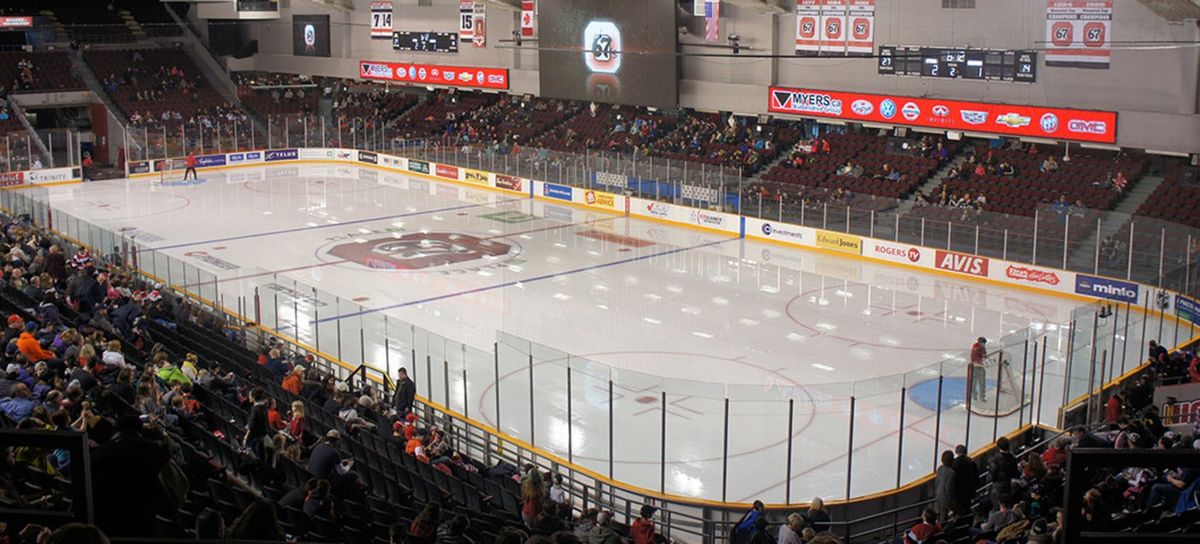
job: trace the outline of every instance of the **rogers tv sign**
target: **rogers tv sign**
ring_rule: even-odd
[[[372,80],[411,83],[422,85],[443,85],[448,86],[507,90],[509,86],[509,73],[507,69],[495,68],[449,66],[362,60],[360,64],[359,78]]]
[[[767,108],[774,113],[833,118],[851,121],[885,123],[942,129],[1111,144],[1116,142],[1117,114],[1112,112],[974,102],[781,87],[770,87]]]

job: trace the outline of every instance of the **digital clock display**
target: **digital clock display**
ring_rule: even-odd
[[[447,52],[458,53],[459,34],[454,32],[431,32],[393,31],[392,36],[393,50],[404,51]]]

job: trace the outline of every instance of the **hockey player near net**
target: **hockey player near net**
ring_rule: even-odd
[[[986,349],[987,338],[983,337],[978,337],[977,342],[972,345],[970,352],[968,370],[968,381],[970,385],[970,394],[973,400],[986,401],[986,372],[985,363],[987,354]]]

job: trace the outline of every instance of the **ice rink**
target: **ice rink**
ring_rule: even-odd
[[[972,415],[971,447],[991,442],[994,423],[1001,435],[1040,408],[1039,420],[1051,423],[1064,396],[1062,355],[1068,348],[1067,322],[1083,302],[855,259],[755,242],[360,167],[292,165],[203,172],[198,183],[163,185],[146,180],[115,180],[51,188],[54,209],[124,235],[215,275],[218,301],[354,365],[413,369],[421,395],[606,476],[655,491],[711,499],[784,501],[786,493],[795,503],[815,495],[841,499],[846,493],[847,452],[853,439],[852,496],[890,488],[931,472],[936,453],[965,440],[967,411],[962,405],[962,355],[978,335],[997,340],[1032,327],[1033,342],[1046,342],[1046,365],[1033,365],[1020,347],[1008,347],[1032,405],[1000,419]],[[1121,361],[1131,365],[1141,353],[1141,313],[1120,313],[1107,325],[1121,333]],[[942,361],[946,378],[939,413],[935,386]],[[192,285],[194,279],[174,277],[170,283]],[[851,436],[850,397],[856,402]]]

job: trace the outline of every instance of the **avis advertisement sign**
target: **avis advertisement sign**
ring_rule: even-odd
[[[507,69],[496,68],[449,66],[362,60],[360,64],[360,78],[371,80],[405,82],[423,85],[443,85],[461,87],[507,90],[509,86],[509,73]]]
[[[1123,302],[1136,303],[1139,297],[1139,285],[1135,283],[1081,274],[1077,274],[1075,288],[1076,293],[1094,297],[1115,300]]]
[[[987,277],[989,269],[989,259],[984,257],[941,250],[936,250],[935,259],[935,267],[944,270],[983,277]]]
[[[1113,112],[961,101],[781,87],[770,87],[768,95],[769,112],[831,118],[850,121],[886,123],[948,130],[978,132],[1112,144],[1116,142],[1117,114]]]

